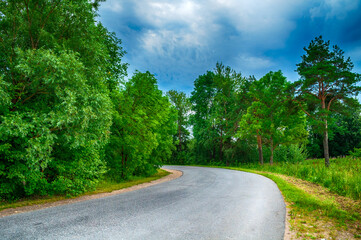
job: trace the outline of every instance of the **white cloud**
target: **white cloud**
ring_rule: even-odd
[[[276,0],[272,1],[256,0],[245,0],[241,1],[235,0],[229,0],[227,1],[218,1],[219,5],[214,7],[216,11],[223,8],[223,13],[237,30],[243,36],[243,40],[250,44],[255,43],[255,45],[261,45],[268,48],[278,48],[283,47],[285,41],[291,32],[296,26],[294,19],[294,14],[300,14],[300,7],[303,3],[303,1],[297,0],[287,1],[289,0]]]
[[[198,74],[202,74],[206,70],[212,68],[217,61],[221,61],[235,69],[250,74],[264,74],[271,70],[276,71],[283,68],[292,68],[289,75],[294,79],[294,53],[290,47],[301,49],[313,34],[332,29],[328,24],[316,26],[325,29],[316,29],[312,24],[312,18],[334,18],[341,19],[360,5],[361,0],[322,0],[318,1],[304,0],[162,0],[107,0],[102,6],[104,19],[108,20],[108,25],[117,31],[118,36],[123,40],[128,59],[130,64],[141,70],[149,70],[165,79],[172,79],[181,78],[188,79],[190,86]],[[355,49],[350,55],[353,61],[360,61],[361,49]],[[287,56],[271,56],[281,53]],[[292,58],[291,63],[287,62]]]
[[[194,46],[197,46],[211,42],[216,38],[221,39],[224,28],[230,27],[237,31],[235,32],[243,37],[241,40],[251,44],[263,43],[262,45],[268,48],[279,48],[284,46],[284,43],[290,33],[296,26],[292,18],[295,12],[299,12],[299,6],[303,1],[299,0],[295,1],[283,0],[270,1],[258,0],[228,0],[194,1],[188,0],[174,1],[158,0],[152,1],[138,0],[135,7],[136,15],[152,27],[152,34],[160,34],[159,39],[165,33],[156,29],[160,29],[172,32],[174,37],[181,33],[187,35],[192,35],[192,39],[187,36],[176,39],[191,40]],[[224,26],[225,21],[229,26]],[[183,44],[178,45],[183,47]]]
[[[123,9],[123,7],[120,1],[118,0],[107,0],[105,3],[101,3],[101,8],[105,10],[107,10],[112,12],[121,13]]]
[[[149,30],[144,33],[141,38],[141,41],[143,49],[152,54],[167,56],[171,57],[178,49],[191,48],[198,48],[202,47],[202,44],[198,38],[198,36],[191,33],[192,32],[180,31],[176,31],[161,29],[157,30]]]
[[[358,8],[360,4],[360,0],[325,0],[321,2],[319,6],[314,7],[310,9],[310,13],[312,18],[316,18],[319,17],[328,19],[332,18],[336,18],[341,19],[345,18],[349,12]]]
[[[203,0],[179,0],[175,1],[167,0],[144,0],[130,1],[111,0],[104,3],[105,8],[118,13],[123,10],[124,6],[131,4],[134,17],[148,27],[140,37],[145,44],[144,48],[149,48],[149,44],[154,40],[160,40],[159,45],[166,42],[161,40],[166,36],[172,39],[176,39],[179,46],[197,47],[211,43],[218,39],[225,38],[222,35],[226,28],[231,28],[238,35],[242,37],[239,40],[248,45],[261,45],[267,48],[282,48],[288,36],[296,26],[293,15],[301,13],[302,5],[305,5],[303,0]]]
[[[143,17],[146,21],[154,26],[159,27],[166,27],[171,23],[178,23],[190,25],[200,20],[200,16],[198,14],[200,7],[196,2],[188,0],[183,0],[181,1],[137,1],[137,14]]]
[[[257,70],[260,69],[268,69],[276,64],[270,59],[270,58],[262,56],[261,57],[244,54],[241,54],[243,55],[240,55],[236,58],[236,62],[238,66],[238,68],[243,69]]]

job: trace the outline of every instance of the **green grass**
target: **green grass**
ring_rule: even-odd
[[[149,177],[135,177],[127,181],[121,182],[119,183],[108,180],[104,180],[99,183],[95,191],[90,191],[75,197],[70,197],[74,198],[86,195],[91,195],[101,193],[111,192],[115,190],[126,188],[140,184],[153,181],[157,179],[161,178],[170,174],[170,173],[164,170],[159,169],[157,173]],[[25,206],[55,202],[60,200],[69,199],[69,197],[63,195],[58,196],[34,196],[27,198],[21,199],[17,201],[13,202],[0,201],[0,211],[8,208],[13,208]]]
[[[321,185],[335,193],[357,200],[361,200],[361,158],[355,158],[347,157],[345,158],[331,159],[331,164],[329,168],[325,168],[323,159],[308,160],[298,163],[277,163],[272,166],[268,164],[262,166],[257,164],[241,166],[244,168],[268,172],[278,173],[299,178],[311,182]]]
[[[346,234],[344,239],[349,239],[350,236],[357,237],[361,234],[360,222],[361,218],[360,213],[359,201],[350,199],[345,202],[339,202],[346,200],[341,197],[334,197],[338,195],[315,187],[316,186],[305,181],[298,180],[293,176],[299,173],[293,172],[295,174],[290,174],[289,169],[293,170],[300,166],[289,166],[292,164],[280,164],[275,166],[264,165],[263,167],[256,164],[253,170],[249,164],[247,168],[235,167],[206,166],[208,167],[223,168],[248,172],[262,175],[274,181],[281,191],[285,201],[289,207],[289,220],[291,225],[290,229],[296,234],[297,239],[307,239],[336,238],[341,234]],[[331,171],[334,175],[337,168],[342,173],[348,172],[359,163],[349,162],[344,167],[340,166],[334,166],[329,170],[323,170],[327,175]],[[305,167],[311,167],[316,163],[320,169],[324,168],[320,159],[304,163]],[[292,177],[288,177],[283,172],[287,172]],[[354,205],[345,205],[344,203],[351,203]],[[267,172],[270,169],[275,172]],[[346,175],[345,178],[351,177]],[[285,169],[280,168],[285,167]]]
[[[278,176],[272,173],[268,173],[239,168],[227,168],[229,169],[249,172],[258,174],[266,177],[272,180],[276,183],[283,195],[286,201],[293,204],[293,208],[294,207],[301,209],[308,212],[321,211],[323,215],[329,217],[337,219],[341,221],[348,220],[356,220],[359,216],[356,214],[348,212],[339,208],[335,202],[331,200],[322,200],[313,195],[306,192],[290,183]]]
[[[157,173],[151,176],[146,178],[140,177],[133,177],[131,180],[118,183],[117,182],[109,181],[103,181],[99,183],[97,188],[96,190],[91,192],[85,193],[85,195],[89,195],[107,192],[112,192],[112,191],[130,187],[136,185],[142,184],[143,183],[150,182],[155,180],[166,176],[170,174],[170,172],[168,172],[162,169],[159,169]]]
[[[357,189],[350,189],[355,186],[359,186],[361,182],[357,182],[360,176],[359,168],[360,164],[360,160],[347,158],[332,160],[332,166],[328,169],[325,168],[322,160],[310,160],[306,161],[301,164],[279,164],[275,166],[266,165],[262,166],[257,165],[254,169],[246,168],[240,168],[228,167],[228,169],[250,172],[262,175],[274,181],[280,189],[285,200],[289,205],[289,219],[292,231],[296,233],[297,237],[301,239],[318,239],[327,237],[337,238],[341,233],[347,240],[352,236],[358,239],[361,235],[361,231],[360,200],[350,200],[345,202],[354,204],[345,206],[339,201],[346,201],[341,197],[334,197],[338,194],[333,195],[322,190],[322,192],[317,192],[315,185],[303,182],[308,188],[307,192],[300,184],[298,178],[302,178],[306,181],[312,180],[320,185],[328,185],[323,183],[328,183],[329,189],[335,192],[340,191],[344,195],[359,199],[359,193]],[[346,182],[352,186],[340,186]],[[291,177],[284,177],[288,175]]]

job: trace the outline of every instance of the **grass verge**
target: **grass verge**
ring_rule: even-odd
[[[87,195],[92,195],[101,193],[105,193],[130,187],[144,183],[150,182],[166,176],[171,173],[162,169],[159,169],[156,174],[149,177],[144,178],[140,177],[135,177],[128,181],[121,182],[119,183],[107,180],[104,180],[99,183],[95,191],[92,191],[84,193],[75,197],[69,197],[71,198],[75,198]],[[41,204],[50,203],[62,200],[70,199],[64,195],[59,196],[34,196],[26,198],[13,202],[0,201],[0,211],[6,209],[19,207],[36,205]]]
[[[361,202],[345,197],[340,196],[331,192],[330,190],[316,184],[299,179],[275,173],[257,171],[248,169],[238,168],[227,168],[230,169],[254,173],[262,175],[274,181],[278,186],[283,195],[288,208],[288,219],[291,226],[290,229],[293,234],[292,239],[361,239]]]
[[[355,200],[361,200],[361,158],[355,158],[347,156],[349,157],[342,158],[330,159],[330,166],[327,168],[324,163],[324,159],[318,159],[306,160],[294,163],[280,162],[272,165],[268,164],[261,165],[257,164],[249,164],[240,167],[263,172],[277,173],[291,176],[311,182],[315,183],[329,189],[333,192],[339,195],[351,198]]]

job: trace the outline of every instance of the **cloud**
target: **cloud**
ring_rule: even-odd
[[[124,60],[130,64],[130,69],[148,70],[156,75],[160,82],[165,88],[169,87],[181,89],[190,89],[198,75],[214,68],[216,62],[220,61],[243,73],[261,76],[271,70],[275,71],[281,69],[295,79],[294,71],[295,65],[299,60],[303,47],[307,45],[311,39],[321,34],[335,44],[348,41],[354,44],[352,48],[348,46],[347,50],[352,51],[360,41],[359,20],[360,0],[322,0],[318,1],[290,0],[174,0],[109,0],[101,5],[100,12],[100,19],[106,27],[115,32],[122,39],[124,48],[128,53]],[[356,49],[351,59],[357,59],[358,53]]]
[[[201,44],[212,43],[214,38],[219,39],[228,38],[221,35],[228,26],[238,34],[242,36],[241,40],[251,45],[256,45],[265,38],[268,40],[261,45],[268,47],[276,48],[284,46],[284,42],[287,38],[288,34],[295,28],[295,24],[292,18],[293,14],[299,10],[299,7],[303,1],[297,0],[298,1],[278,0],[274,1],[252,0],[246,0],[242,1],[236,0],[212,0],[208,1],[202,0],[184,0],[176,1],[156,0],[152,1],[146,0],[137,0],[132,3],[133,18],[148,28],[139,37],[143,39],[157,34],[159,39],[163,37],[166,31],[168,36],[172,35],[179,40],[189,40],[186,46],[193,45],[197,47]],[[130,1],[125,1],[122,6],[118,1],[113,0],[104,4],[104,10],[120,13],[124,6],[130,4]],[[179,37],[180,33],[186,37]],[[184,46],[181,41],[179,46]]]
[[[253,0],[243,1],[231,0],[229,1],[216,1],[220,3],[214,6],[214,12],[216,13],[220,10],[223,16],[229,19],[229,21],[242,35],[244,40],[250,44],[253,42],[258,43],[263,41],[262,46],[270,47],[273,48],[282,47],[287,36],[296,27],[292,16],[299,10],[299,6],[303,3],[296,0],[292,1],[279,0],[273,1]]]
[[[269,69],[274,66],[275,66],[275,62],[270,59],[271,58],[265,57],[261,57],[243,54],[244,55],[239,55],[236,60],[237,64],[240,68],[243,68],[251,70],[266,69],[264,68]]]
[[[102,3],[101,5],[101,9],[104,11],[108,11],[117,13],[121,13],[122,12],[124,8],[122,4],[122,3],[117,0],[109,0],[105,2],[107,3]]]
[[[310,13],[312,18],[317,18],[319,17],[327,19],[334,18],[342,19],[346,17],[349,12],[355,10],[359,8],[360,2],[359,0],[324,0],[317,6],[313,7],[310,9]]]

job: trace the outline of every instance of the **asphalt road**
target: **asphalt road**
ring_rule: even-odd
[[[183,176],[177,179],[135,191],[103,198],[86,201],[0,218],[0,239],[140,239],[145,240],[154,239],[158,240],[165,239],[255,239],[260,240],[283,239],[285,224],[285,206],[282,196],[275,183],[268,179],[258,175],[231,170],[195,167],[166,166],[170,169],[175,169],[183,171]]]

